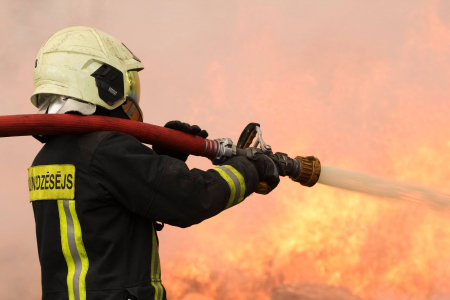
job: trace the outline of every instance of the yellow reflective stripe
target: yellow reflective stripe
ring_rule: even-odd
[[[62,249],[68,268],[67,283],[69,300],[86,300],[86,287],[85,280],[89,266],[89,262],[82,238],[81,227],[75,208],[76,200],[57,200],[60,222],[60,229]]]
[[[159,280],[155,282],[156,285],[158,289],[159,293],[156,295],[155,293],[155,299],[160,300],[164,299],[163,298],[163,287],[160,279],[161,273],[160,262],[159,257],[158,255],[157,264],[158,264],[157,271],[157,278],[158,276]]]
[[[217,171],[221,176],[228,184],[230,188],[230,196],[227,204],[225,208],[226,209],[227,209],[232,206],[235,196],[236,191],[236,187],[233,181],[229,175],[223,170],[219,167],[215,168],[214,168],[211,170]]]
[[[89,266],[89,261],[87,255],[82,238],[81,227],[75,208],[75,200],[69,201],[69,206],[74,226],[74,235],[76,246],[79,256],[81,260],[81,272],[79,278],[79,300],[86,300],[86,286],[85,281],[87,273]]]
[[[73,285],[73,279],[75,271],[75,265],[70,251],[68,239],[67,228],[67,220],[63,205],[63,200],[57,200],[60,222],[60,229],[62,249],[67,265],[68,269],[67,282],[68,288],[69,300],[75,300]]]
[[[152,228],[152,241],[151,274],[151,283],[154,288],[155,292],[154,299],[157,300],[162,300],[163,298],[163,288],[161,282],[161,273],[160,264],[156,234],[156,232],[154,228]]]
[[[239,182],[240,186],[240,193],[239,198],[237,203],[239,203],[243,201],[245,194],[246,187],[244,178],[243,178],[242,174],[235,169],[235,168],[230,165],[224,165],[221,167],[224,167],[230,170],[237,178]]]
[[[156,282],[152,281],[151,282],[151,283],[155,291],[154,299],[157,300],[159,300],[158,295],[158,288],[156,284]]]

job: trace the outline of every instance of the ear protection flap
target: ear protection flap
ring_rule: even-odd
[[[95,78],[95,79],[99,94],[99,97],[109,105],[113,105],[117,101],[124,97],[124,80],[123,73],[119,70],[107,64],[104,64],[92,74],[90,75]]]

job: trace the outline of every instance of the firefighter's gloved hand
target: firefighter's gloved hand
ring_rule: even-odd
[[[270,157],[262,153],[261,149],[252,147],[245,149],[249,155],[246,155],[249,159],[254,165],[258,173],[260,182],[266,182],[270,189],[269,192],[276,188],[280,181],[278,169],[277,164],[279,162],[274,162]]]
[[[208,135],[207,131],[201,129],[199,126],[195,125],[192,126],[186,123],[183,123],[179,121],[168,121],[164,127],[180,131],[186,133],[202,137],[207,139]],[[171,157],[176,158],[185,162],[190,154],[187,153],[179,152],[162,148],[153,145],[153,150],[159,155],[166,155]]]

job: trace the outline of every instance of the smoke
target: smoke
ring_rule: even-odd
[[[1,114],[34,113],[29,98],[33,91],[32,76],[35,57],[39,48],[51,34],[65,27],[79,25],[96,27],[121,39],[143,62],[146,69],[141,72],[142,104],[146,122],[162,125],[168,120],[177,119],[206,128],[213,138],[230,137],[235,141],[248,122],[261,123],[265,139],[274,149],[292,155],[315,155],[326,165],[368,174],[409,185],[450,193],[448,162],[450,158],[449,141],[450,15],[446,1],[275,1],[223,1],[219,3],[196,1],[55,1],[2,0],[1,8],[0,89],[3,95]],[[189,229],[165,228],[160,235],[163,280],[173,300],[194,292],[215,299],[268,299],[272,286],[307,281],[348,287],[351,292],[365,299],[436,299],[448,296],[450,228],[447,214],[404,202],[380,199],[319,185],[307,190],[286,179],[270,196],[253,195],[242,204]],[[28,202],[26,171],[41,145],[30,138],[9,138],[0,140],[0,186],[2,190],[0,205],[0,238],[1,286],[5,300],[14,298],[39,299],[40,276],[31,206]],[[188,166],[206,169],[211,166],[207,159],[189,158]]]

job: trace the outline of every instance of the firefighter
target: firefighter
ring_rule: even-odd
[[[34,212],[44,300],[121,300],[125,299],[152,300],[166,299],[166,292],[162,284],[157,232],[164,223],[184,228],[198,223],[240,203],[254,191],[260,181],[266,181],[273,190],[279,181],[277,168],[270,158],[260,153],[252,162],[244,157],[231,158],[221,166],[205,171],[188,168],[185,163],[188,154],[147,147],[131,136],[115,132],[96,132],[80,136],[37,137],[45,144],[29,169],[29,191]],[[60,31],[51,36],[39,51],[35,64],[34,78],[35,90],[31,100],[41,114],[70,113],[86,115],[99,115],[143,121],[143,114],[139,107],[140,85],[138,72],[143,69],[141,61],[121,42],[100,30],[86,27],[72,27]],[[207,132],[198,127],[177,121],[167,122],[166,127],[207,138]]]

